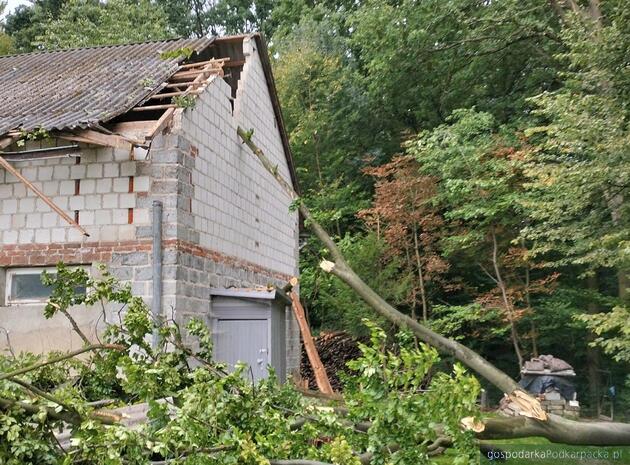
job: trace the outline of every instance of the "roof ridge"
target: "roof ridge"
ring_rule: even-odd
[[[93,45],[89,46],[65,48],[52,50],[43,50],[5,55],[0,55],[0,60],[7,58],[22,57],[26,56],[41,55],[57,53],[62,53],[82,50],[101,49],[105,49],[143,45],[161,43],[170,43],[178,41],[186,41],[193,42],[207,40],[209,43],[215,40],[217,36],[205,36],[200,38],[186,38],[180,37],[164,39],[160,39],[116,44],[100,45]]]

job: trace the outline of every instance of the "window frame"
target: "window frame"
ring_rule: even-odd
[[[39,305],[44,304],[48,301],[48,297],[42,298],[13,299],[12,296],[11,290],[13,278],[16,275],[30,275],[38,273],[40,275],[45,271],[56,274],[56,266],[35,266],[33,267],[15,267],[5,268],[4,298],[2,303],[6,306],[29,305]],[[90,274],[90,266],[72,266],[71,269],[81,268],[86,269]]]

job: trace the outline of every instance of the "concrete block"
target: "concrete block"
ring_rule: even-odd
[[[96,180],[92,179],[82,179],[80,182],[80,191],[79,189],[80,194],[94,194],[96,191]]]
[[[42,225],[42,215],[39,213],[31,213],[26,215],[26,222],[25,226],[28,228],[34,228],[32,229],[40,228]]]
[[[102,196],[102,202],[103,208],[112,209],[118,208],[119,206],[118,200],[119,194],[106,194]]]
[[[112,211],[112,223],[115,224],[120,225],[129,223],[128,222],[128,210],[126,209],[115,209],[113,210]]]
[[[11,185],[9,184],[2,184],[0,180],[0,199],[6,199],[11,197],[12,196],[12,192],[13,190]]]
[[[138,176],[134,178],[134,192],[146,192],[149,190],[150,186],[150,177],[148,176]]]
[[[84,210],[79,212],[79,221],[81,225],[95,225],[95,215],[99,213],[89,210]]]
[[[119,240],[122,241],[132,240],[135,239],[135,226],[127,224],[128,225],[125,225],[119,226],[118,231]]]
[[[102,203],[102,196],[98,195],[86,195],[88,196],[84,196],[85,202],[85,208],[89,210],[99,210],[103,208]]]
[[[139,266],[134,268],[134,279],[138,281],[145,281],[152,280],[153,273],[152,275],[153,268],[150,266]]]
[[[82,210],[86,207],[85,205],[86,201],[86,197],[84,196],[78,195],[80,196],[73,196],[69,198],[69,204],[70,210]]]
[[[104,165],[104,177],[110,178],[114,178],[119,176],[120,170],[120,164],[118,163],[108,163]]]
[[[59,224],[60,217],[59,216],[56,212],[48,212],[50,213],[46,213],[42,214],[42,225],[45,227],[49,228],[53,226],[55,226]]]
[[[98,225],[108,225],[112,223],[112,211],[110,210],[105,210],[101,209],[98,213],[95,218],[95,223]]]
[[[84,165],[80,164],[78,165],[74,165],[70,167],[70,178],[73,179],[82,179],[86,177],[87,171],[87,167]]]
[[[38,198],[37,198],[35,202],[35,211],[39,212],[43,212],[50,211],[50,207],[42,200]]]
[[[19,231],[18,238],[18,243],[23,244],[29,244],[33,242],[34,240],[35,235],[35,231],[32,229],[22,229]]]
[[[42,187],[42,192],[46,195],[50,197],[59,194],[59,181],[45,181]]]
[[[134,208],[135,206],[135,196],[136,195],[127,193],[128,194],[120,194],[119,197],[119,207],[122,208]]]
[[[75,228],[69,228],[67,231],[67,241],[70,242],[80,242],[82,241],[84,237],[82,233]]]
[[[51,167],[45,166],[43,167],[39,167],[37,170],[37,180],[40,181],[49,181],[53,179],[53,168]]]
[[[66,180],[71,178],[71,167],[67,165],[62,165],[60,164],[53,167],[53,179],[58,180]]]
[[[134,223],[137,224],[146,224],[150,223],[150,216],[149,211],[150,210],[146,209],[135,208],[134,211]]]
[[[129,191],[129,179],[127,178],[114,178],[113,181],[113,192],[120,193],[125,193]]]
[[[90,178],[95,178],[99,179],[103,177],[103,165],[101,164],[95,163],[91,163],[87,165],[87,177]]]
[[[122,177],[127,176],[127,177],[131,176],[135,176],[136,172],[136,162],[134,161],[128,161],[120,164],[120,176]]]
[[[110,193],[112,190],[112,179],[110,178],[104,178],[100,179],[96,179],[96,193],[104,194],[105,193]]]
[[[10,231],[4,231],[3,235],[2,236],[3,244],[16,244],[18,241],[18,231],[12,230],[8,230]]]
[[[66,230],[63,228],[54,228],[52,229],[51,230],[51,242],[54,243],[60,243],[65,242],[66,233],[65,235]]]
[[[33,198],[23,198],[19,200],[19,211],[22,213],[27,213],[34,212],[35,210],[35,199]],[[11,207],[7,207],[4,211],[4,212],[9,213],[11,213]],[[7,202],[9,201],[5,201],[3,202]],[[9,205],[9,203],[6,204]]]
[[[130,252],[132,253],[120,254],[122,258],[121,263],[124,265],[131,265],[135,266],[140,265],[147,265],[149,261],[149,254],[146,252]]]
[[[35,231],[35,242],[40,243],[50,243],[51,240],[50,229],[40,228]]]

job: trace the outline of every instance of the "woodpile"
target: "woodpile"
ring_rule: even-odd
[[[344,372],[349,372],[346,362],[358,358],[361,354],[358,345],[360,341],[344,331],[322,333],[319,337],[314,338],[315,345],[330,381],[332,388],[336,391],[342,391],[342,384],[340,378],[340,374]],[[302,348],[300,373],[305,385],[308,381],[308,388],[314,390],[318,390],[313,371],[303,346]]]

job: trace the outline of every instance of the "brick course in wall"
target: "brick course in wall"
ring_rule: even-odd
[[[17,245],[5,245],[0,250],[0,267],[53,266],[60,262],[68,264],[83,264],[100,263],[111,264],[115,266],[125,265],[134,266],[151,264],[146,258],[152,251],[152,244],[150,240],[136,240],[130,241],[87,243],[60,243]],[[213,262],[246,272],[254,273],[284,284],[289,280],[291,276],[276,272],[247,261],[204,248],[192,243],[175,239],[168,239],[163,242],[163,252],[176,251],[196,257],[209,259]],[[115,257],[124,257],[116,260]]]

